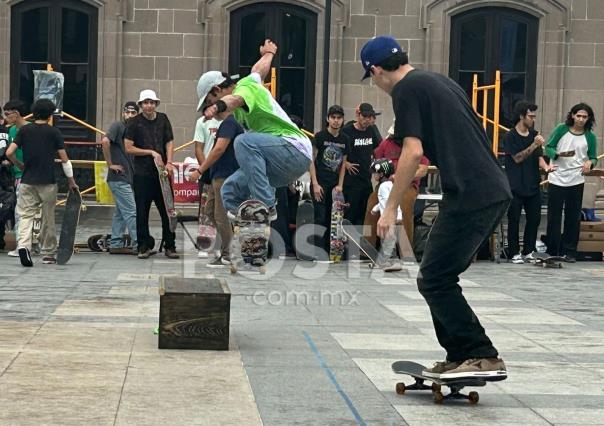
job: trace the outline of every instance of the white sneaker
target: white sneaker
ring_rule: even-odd
[[[19,257],[19,253],[17,249],[10,251],[7,253],[9,257]]]
[[[200,250],[197,255],[198,258],[206,259],[210,257],[208,252]]]
[[[527,263],[534,263],[536,262],[536,258],[534,257],[532,252],[524,256],[524,261]]]
[[[514,255],[511,261],[515,264],[523,264],[524,262],[524,260],[521,254],[520,253],[515,255]]]

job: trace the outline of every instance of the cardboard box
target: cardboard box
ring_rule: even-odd
[[[604,252],[604,241],[580,241],[577,247],[577,251],[582,252]]]
[[[592,232],[604,232],[604,221],[600,222],[581,222],[580,229],[581,232],[589,231]]]
[[[604,241],[604,232],[588,232],[582,231],[584,232],[580,232],[579,239],[579,241]]]

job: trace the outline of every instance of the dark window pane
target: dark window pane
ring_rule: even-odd
[[[22,17],[21,38],[22,42],[21,57],[21,61],[42,62],[48,62],[48,38],[49,12],[48,8],[38,8],[23,12]]]
[[[259,12],[245,16],[241,21],[240,54],[240,65],[245,66],[252,66],[259,58],[259,48],[263,43],[266,37],[265,26],[265,12]]]
[[[285,11],[282,15],[282,36],[279,47],[280,53],[280,60],[281,66],[304,66],[306,55],[306,21],[302,18]]]
[[[87,119],[87,114],[88,85],[89,71],[87,65],[62,65],[62,72],[65,78],[64,111],[81,119]]]
[[[87,14],[71,9],[64,8],[62,11],[61,51],[61,61],[69,63],[88,63],[88,58],[89,21],[89,18]]]
[[[501,71],[506,72],[522,72],[526,71],[526,55],[527,33],[527,25],[519,22],[508,19],[502,19],[501,23],[500,38],[500,57],[499,66]]]
[[[278,81],[279,89],[279,103],[289,115],[294,114],[304,119],[304,93],[305,69],[281,69],[280,72]]]
[[[33,70],[45,70],[47,65],[46,63],[21,63],[19,67],[19,99],[25,102],[28,107],[33,103],[33,99],[34,79]]]
[[[482,71],[485,67],[485,48],[486,26],[486,19],[483,17],[479,17],[461,24],[461,29],[460,58],[459,65],[461,70],[474,71]]]
[[[501,124],[506,127],[512,127],[514,124],[512,120],[513,116],[513,108],[516,102],[525,98],[526,79],[524,73],[519,74],[502,74],[501,79],[501,92],[500,115]]]

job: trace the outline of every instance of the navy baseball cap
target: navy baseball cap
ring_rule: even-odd
[[[362,48],[360,54],[360,58],[365,71],[365,73],[362,79],[363,80],[371,76],[371,72],[370,71],[371,67],[380,63],[384,60],[398,52],[402,52],[403,50],[396,40],[390,36],[377,36],[366,43]]]

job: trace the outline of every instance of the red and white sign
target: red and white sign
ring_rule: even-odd
[[[199,203],[200,199],[199,188],[198,182],[191,182],[187,180],[186,176],[198,167],[198,163],[180,163],[174,162],[175,172],[173,176],[173,190],[175,203]]]

